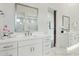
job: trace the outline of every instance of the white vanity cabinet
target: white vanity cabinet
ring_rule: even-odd
[[[0,56],[17,56],[17,42],[7,42],[5,43],[0,43]]]
[[[23,39],[17,40],[15,38],[15,41],[11,41],[7,42],[6,41],[0,42],[0,56],[39,56],[46,55],[50,55],[51,43],[51,42],[50,38],[44,37],[39,38],[38,36],[38,38],[34,37],[31,37],[27,40],[26,41],[27,37],[24,41]],[[19,39],[19,38],[18,37],[18,39]]]
[[[45,55],[49,56],[50,55],[51,47],[51,42],[50,38],[47,38],[43,39],[43,56],[47,56]]]
[[[18,50],[18,55],[21,56],[42,56],[42,40],[40,39],[35,40],[37,39],[35,39],[33,40],[26,41],[28,40],[24,41],[22,41],[18,42],[19,47]]]
[[[19,48],[19,56],[41,56],[42,54],[42,48],[39,43],[35,45],[24,46]]]
[[[10,50],[0,51],[0,56],[17,56],[17,49],[12,49]]]

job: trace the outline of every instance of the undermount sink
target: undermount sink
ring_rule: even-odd
[[[17,37],[25,37],[24,33],[15,33],[9,36],[16,38]]]
[[[29,39],[35,38],[39,38],[47,36],[43,33],[37,32],[33,33],[31,34],[33,35],[29,35],[25,36],[25,33],[17,33],[11,34],[11,35],[7,37],[8,36],[2,37],[2,40],[7,40],[5,39],[9,40],[7,39],[18,38],[24,38],[22,39],[28,38],[26,39],[31,38]]]

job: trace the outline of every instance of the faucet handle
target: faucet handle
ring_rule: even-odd
[[[25,31],[25,37],[27,35]]]
[[[32,35],[32,32],[29,34]]]

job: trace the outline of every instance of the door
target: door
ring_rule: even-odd
[[[48,27],[50,28],[48,28],[50,36],[51,36],[51,48],[56,46],[56,11],[51,8],[48,8],[48,16],[49,22],[49,26]]]
[[[58,40],[57,41],[57,47],[62,48],[67,48],[69,45],[69,33],[62,33],[58,36],[60,36]]]
[[[69,42],[70,36],[69,38],[70,34],[70,17],[68,16],[62,16],[62,23],[61,27],[62,26],[60,35],[61,35],[59,40],[60,40],[59,42],[60,44],[59,43],[60,47],[65,48],[69,47]]]
[[[57,38],[58,37],[57,43],[57,47],[61,48],[65,48],[69,47],[69,43],[70,35],[70,18],[67,16],[62,16],[62,18],[60,22],[59,21],[59,25],[62,27],[57,26],[60,27],[58,29],[60,28],[60,30],[58,30],[58,34]]]

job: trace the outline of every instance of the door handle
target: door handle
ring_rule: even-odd
[[[62,33],[64,33],[63,29],[61,32]]]
[[[14,46],[12,45],[8,45],[10,46],[5,46],[2,48],[9,48]]]

